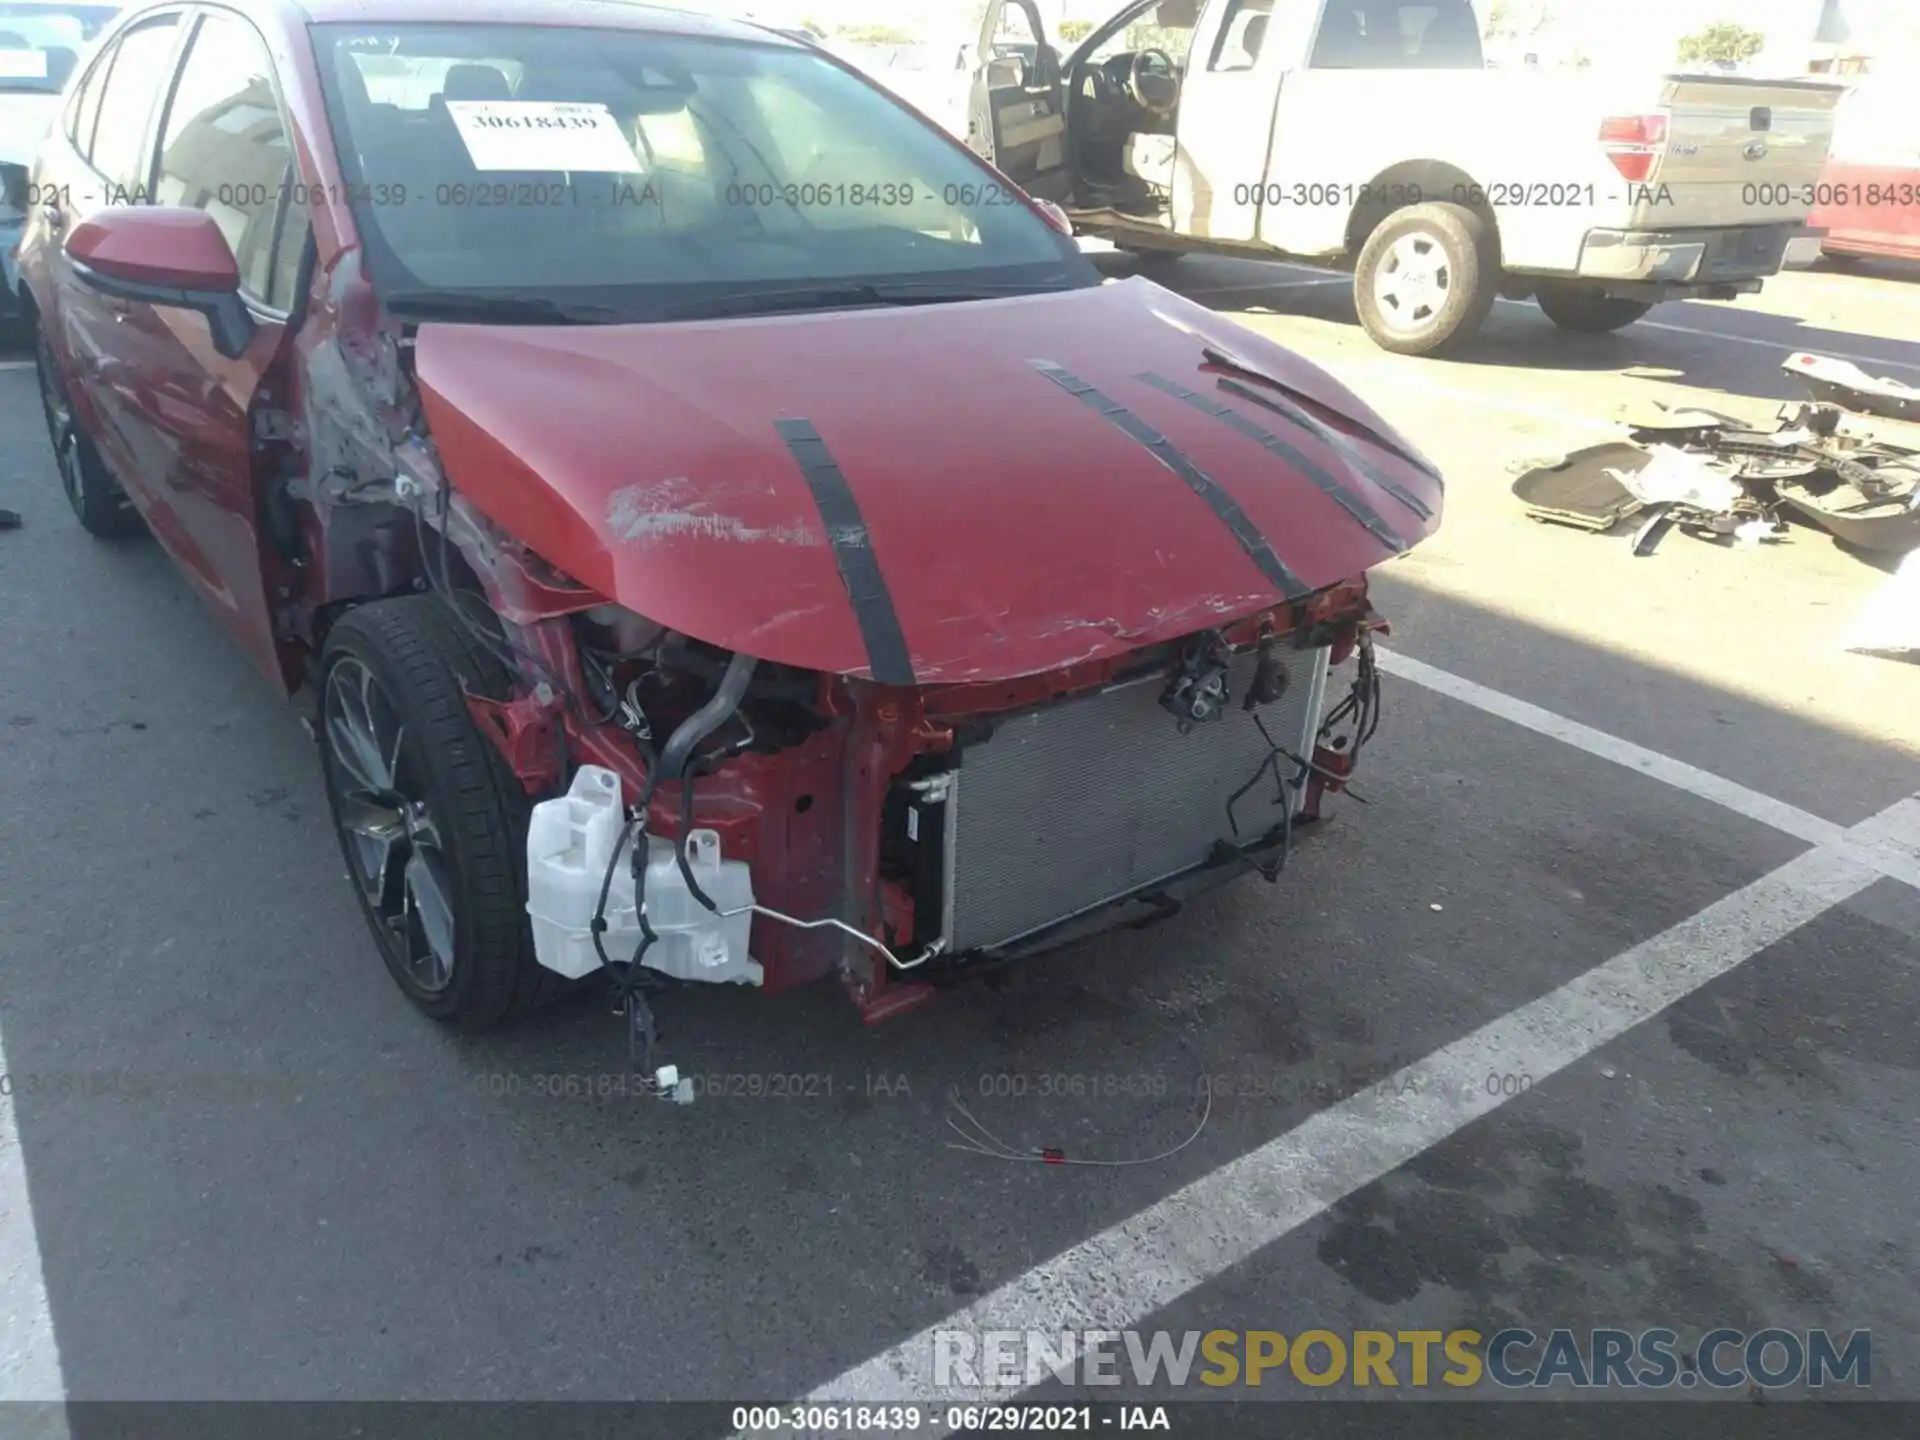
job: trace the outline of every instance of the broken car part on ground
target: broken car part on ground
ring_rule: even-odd
[[[1017,203],[964,148],[819,52],[747,26],[611,3],[496,9],[476,24],[452,5],[252,2],[240,17],[136,7],[95,62],[165,36],[164,64],[106,71],[109,103],[123,82],[204,105],[158,125],[163,195],[213,194],[208,165],[253,73],[276,75],[288,133],[247,132],[298,184],[259,187],[252,212],[108,203],[79,135],[56,134],[45,167],[72,213],[36,215],[22,254],[50,436],[75,513],[98,536],[150,530],[274,684],[311,695],[329,796],[355,888],[394,981],[429,1016],[472,1025],[499,1021],[591,974],[611,972],[643,1074],[651,1065],[649,991],[676,981],[740,982],[774,992],[835,974],[870,1021],[914,1006],[941,982],[1111,924],[1169,916],[1192,889],[1252,871],[1275,877],[1379,723],[1366,573],[1435,530],[1443,495],[1435,469],[1327,373],[1145,280],[1104,284],[1049,206]],[[896,193],[788,202],[814,161],[858,145]],[[391,195],[524,185],[552,204],[399,205]],[[81,358],[123,343],[113,386]]]
[[[1785,538],[1789,519],[1820,528],[1857,552],[1875,556],[1902,556],[1920,545],[1920,392],[1893,381],[1870,377],[1848,362],[1802,353],[1789,357],[1782,369],[1807,384],[1816,401],[1783,406],[1772,429],[1757,429],[1736,418],[1698,409],[1669,410],[1631,427],[1630,439],[1587,447],[1523,474],[1512,488],[1535,519],[1603,532],[1637,520],[1634,553],[1647,556],[1674,527],[1696,535],[1757,541]]]

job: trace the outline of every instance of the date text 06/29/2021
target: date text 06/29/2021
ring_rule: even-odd
[[[805,1403],[734,1406],[731,1423],[736,1436],[808,1436],[910,1434],[923,1430],[935,1433],[1076,1433],[1149,1431],[1170,1432],[1175,1428],[1167,1406],[1147,1404],[1039,1404]]]

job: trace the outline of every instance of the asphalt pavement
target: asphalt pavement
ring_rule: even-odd
[[[1685,399],[1762,418],[1791,394],[1776,367],[1792,348],[1839,350],[1920,384],[1920,285],[1900,276],[1791,275],[1740,306],[1674,305],[1616,337],[1561,336],[1531,307],[1505,306],[1462,360],[1404,361],[1366,343],[1340,283],[1297,269],[1195,260],[1174,267],[1174,285],[1333,368],[1443,465],[1450,484],[1441,534],[1381,576],[1378,604],[1395,623],[1385,716],[1360,791],[1275,887],[1246,881],[1159,927],[1090,941],[874,1030],[829,986],[777,999],[729,990],[676,997],[663,1015],[667,1056],[712,1092],[685,1109],[624,1093],[620,1026],[588,999],[479,1039],[450,1036],[409,1010],[363,932],[329,829],[313,744],[149,542],[97,543],[78,530],[57,487],[24,351],[0,368],[0,504],[25,518],[0,549],[0,1291],[0,1399],[763,1399],[921,1389],[928,1332],[946,1323],[1246,1330],[1675,1329],[1872,1330],[1874,1395],[1920,1400],[1920,1148],[1920,820],[1920,668],[1841,652],[1838,631],[1885,577],[1809,531],[1758,553],[1682,539],[1641,561],[1621,541],[1532,525],[1507,492],[1517,465],[1591,440],[1648,399]],[[1011,1143],[1119,1161],[1169,1151],[1194,1131],[1204,1075],[1214,1103],[1192,1141],[1158,1162],[1081,1168],[1018,1164],[949,1148],[953,1096]]]

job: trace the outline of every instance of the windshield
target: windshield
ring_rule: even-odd
[[[462,296],[498,316],[558,306],[594,320],[696,316],[707,301],[729,314],[751,313],[757,293],[782,310],[857,303],[916,303],[1098,284],[1099,276],[1071,242],[939,132],[827,58],[801,47],[649,32],[533,25],[315,26],[332,123],[375,288],[398,310],[400,297],[429,297],[435,314]]]
[[[118,5],[74,5],[10,3],[0,0],[0,94],[15,93],[59,94],[85,49],[118,11]]]

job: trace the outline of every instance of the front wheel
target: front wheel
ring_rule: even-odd
[[[1536,288],[1536,299],[1542,310],[1555,325],[1572,332],[1594,334],[1615,332],[1645,317],[1653,307],[1653,303],[1608,297],[1597,286],[1543,282]]]
[[[36,366],[45,424],[62,488],[82,528],[97,539],[116,539],[140,533],[145,527],[137,511],[108,473],[91,440],[76,418],[68,391],[43,327],[36,335]]]
[[[1455,347],[1476,333],[1493,307],[1499,283],[1497,245],[1489,220],[1471,209],[1450,203],[1428,203],[1405,208],[1389,214],[1365,241],[1356,266],[1354,292],[1357,313],[1366,332],[1383,350],[1410,355],[1437,354]]]
[[[507,675],[436,595],[376,601],[350,611],[330,630],[322,660],[320,746],[328,796],[347,870],[388,970],[408,999],[434,1019],[472,1029],[494,1024],[562,992],[566,982],[535,960],[526,914],[525,847],[530,806],[524,787],[471,719],[464,692],[504,699],[511,687]]]

